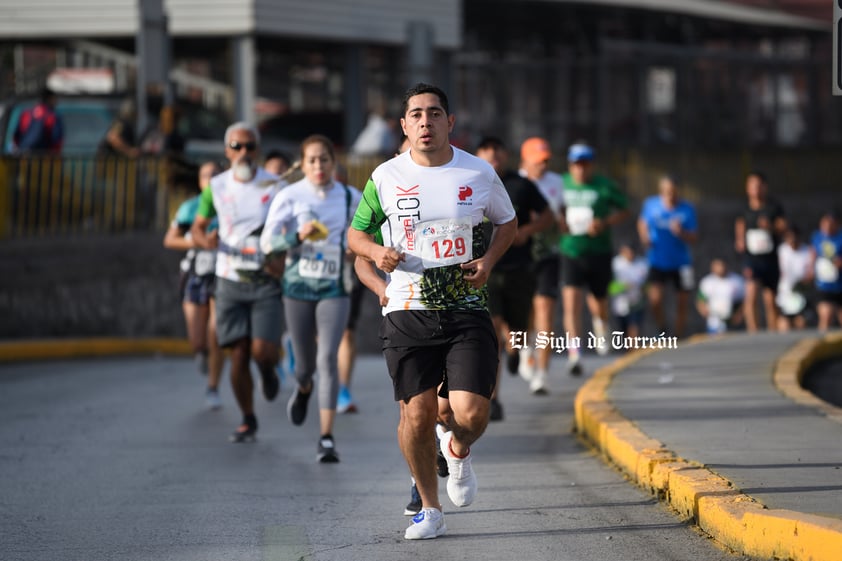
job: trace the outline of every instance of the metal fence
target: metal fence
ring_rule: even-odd
[[[21,238],[38,236],[129,231],[165,227],[171,199],[183,199],[184,188],[173,181],[173,167],[166,159],[152,158],[133,159],[117,158],[66,158],[46,156],[0,158],[0,238]]]
[[[189,166],[163,158],[76,158],[48,156],[0,157],[0,239],[17,239],[58,235],[110,233],[137,231],[162,231],[166,229],[179,204],[196,193],[196,172]],[[350,158],[340,155],[338,159],[346,167],[349,183],[362,190],[372,170],[384,159],[380,158]]]

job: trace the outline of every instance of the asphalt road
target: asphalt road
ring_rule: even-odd
[[[317,419],[312,413],[303,427],[293,427],[285,418],[284,407],[291,388],[287,382],[277,403],[258,402],[259,438],[255,444],[229,444],[226,438],[240,420],[227,381],[222,393],[226,407],[215,412],[204,409],[202,380],[188,358],[129,358],[0,365],[0,559],[5,561],[210,560],[340,560],[391,561],[428,559],[467,560],[732,561],[739,558],[723,551],[599,460],[571,435],[573,395],[581,382],[556,373],[550,381],[551,396],[533,397],[519,378],[504,377],[502,391],[506,420],[492,424],[473,452],[480,487],[476,502],[465,510],[452,507],[440,485],[449,533],[436,541],[408,542],[402,537],[409,520],[401,514],[409,498],[409,477],[396,443],[397,410],[382,359],[373,355],[358,361],[354,391],[361,413],[340,417],[335,433],[342,462],[334,466],[315,463]],[[590,369],[606,359],[584,357]]]

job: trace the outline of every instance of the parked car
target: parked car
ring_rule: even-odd
[[[64,139],[62,147],[62,155],[71,156],[87,156],[95,154],[98,146],[116,115],[121,99],[117,97],[89,96],[75,96],[71,97],[59,96],[55,110],[62,119],[64,127]],[[27,98],[14,101],[9,104],[0,122],[2,133],[2,154],[14,154],[14,144],[13,137],[23,112],[37,104],[36,98]]]
[[[78,157],[90,157],[95,155],[99,145],[117,114],[121,103],[125,96],[63,96],[59,95],[55,111],[62,117],[64,127],[63,156]],[[178,102],[180,118],[177,125],[178,131],[185,140],[185,159],[192,161],[221,158],[224,154],[223,137],[227,121],[224,116],[195,104]],[[37,98],[21,98],[4,105],[6,110],[0,113],[0,131],[2,135],[2,146],[0,154],[14,154],[14,144],[13,137],[23,112],[37,104]]]

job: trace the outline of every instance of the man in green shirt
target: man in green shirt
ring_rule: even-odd
[[[629,217],[627,198],[610,179],[594,172],[594,150],[582,141],[570,146],[568,153],[569,172],[564,175],[564,191],[565,211],[563,217],[564,234],[559,242],[562,258],[562,292],[565,330],[572,341],[578,336],[584,345],[588,339],[583,334],[579,319],[582,314],[582,296],[584,289],[588,289],[587,304],[592,317],[593,332],[596,337],[605,337],[603,344],[597,345],[596,350],[601,355],[607,354],[609,350],[606,334],[609,315],[607,292],[612,276],[611,262],[613,251],[610,228]],[[570,375],[580,375],[582,371],[580,360],[580,347],[568,348]]]

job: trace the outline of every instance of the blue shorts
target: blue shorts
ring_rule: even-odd
[[[182,301],[199,305],[207,305],[214,295],[215,275],[198,276],[190,274],[187,278],[183,288]]]

